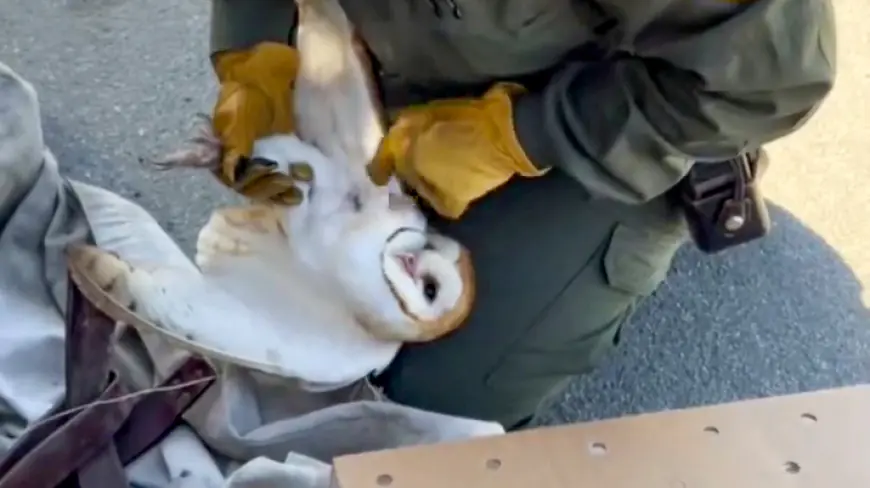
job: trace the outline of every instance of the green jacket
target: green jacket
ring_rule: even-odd
[[[495,80],[516,80],[530,88],[530,93],[516,101],[514,118],[519,140],[532,160],[542,166],[558,166],[576,179],[592,194],[637,204],[660,195],[683,177],[693,162],[729,158],[749,146],[759,146],[794,132],[814,113],[834,84],[836,47],[832,1],[826,0],[593,0],[341,0],[346,12],[379,61],[388,107],[419,102],[436,97],[478,93]],[[287,41],[296,21],[294,0],[214,0],[212,22],[212,51],[245,48],[263,40]]]

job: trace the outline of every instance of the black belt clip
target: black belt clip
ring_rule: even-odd
[[[726,161],[712,163],[702,162],[696,163],[675,189],[676,204],[683,208],[690,232],[697,247],[705,253],[714,253],[767,236],[770,229],[770,219],[766,203],[758,186],[758,176],[766,167],[766,154],[761,150],[755,150]]]

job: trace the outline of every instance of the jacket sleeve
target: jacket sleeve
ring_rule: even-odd
[[[832,88],[835,74],[835,30],[831,0],[757,0],[748,2],[715,19],[661,20],[639,30],[630,48],[603,62],[571,64],[555,75],[542,90],[524,95],[515,101],[514,121],[519,141],[532,161],[539,167],[557,166],[575,178],[593,195],[633,203],[645,202],[667,191],[683,177],[695,161],[726,159],[749,147],[758,146],[794,132],[811,117]],[[696,16],[699,1],[672,15],[676,19]]]
[[[288,43],[296,23],[296,9],[294,0],[212,0],[209,54],[213,55],[222,51],[248,49],[261,42],[270,41]]]

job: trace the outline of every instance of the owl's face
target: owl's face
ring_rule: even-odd
[[[348,226],[352,231],[344,234],[336,273],[350,303],[354,304],[359,321],[374,335],[383,339],[413,342],[432,340],[458,327],[468,315],[474,296],[474,276],[467,250],[454,240],[431,231],[419,209],[406,197],[391,192],[388,205],[379,205],[376,198],[360,211],[356,224]]]
[[[431,323],[453,317],[457,307],[461,307],[464,293],[468,291],[469,284],[463,274],[463,250],[456,241],[434,233],[405,228],[398,230],[387,240],[382,258],[383,274],[397,300],[399,305],[414,322]]]

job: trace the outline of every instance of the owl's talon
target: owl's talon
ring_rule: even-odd
[[[296,206],[302,203],[304,196],[301,190],[297,187],[293,187],[284,192],[278,195],[279,203],[286,205],[292,206]]]
[[[234,185],[237,185],[248,172],[251,168],[251,161],[246,157],[239,157],[235,162],[232,169],[232,181]]]
[[[274,169],[278,167],[278,163],[272,160],[265,158],[255,157],[251,159],[250,158],[250,162],[259,166],[270,169]]]
[[[268,159],[255,157],[256,158],[250,158],[240,155],[232,165],[233,181],[234,188],[238,189],[240,185],[244,186],[248,182],[263,175],[268,174],[278,167],[276,162]]]
[[[289,172],[292,177],[297,180],[304,182],[311,182],[314,177],[313,170],[309,164],[305,162],[294,162],[289,165]]]

